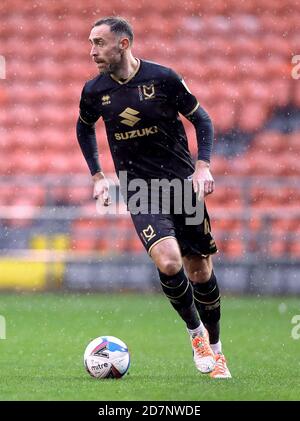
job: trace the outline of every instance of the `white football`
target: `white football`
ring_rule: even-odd
[[[84,353],[84,365],[87,371],[91,376],[99,379],[110,378],[120,378],[128,371],[130,363],[130,356],[127,345],[119,339],[113,336],[100,336],[91,341],[87,346]]]

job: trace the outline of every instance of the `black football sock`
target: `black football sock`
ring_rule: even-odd
[[[185,322],[188,329],[196,329],[201,324],[200,320],[199,315],[194,303],[192,287],[184,272],[182,267],[177,274],[169,276],[165,274],[158,270],[161,282],[162,289],[174,308]]]
[[[220,294],[216,278],[213,270],[211,276],[207,282],[203,283],[193,283],[194,296],[195,304],[199,313],[201,320],[205,326],[209,334],[210,342],[211,344],[215,344],[219,341],[220,331],[220,318],[221,314],[220,307]]]

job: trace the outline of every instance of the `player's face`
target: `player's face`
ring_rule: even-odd
[[[123,51],[121,47],[120,39],[115,33],[111,32],[110,27],[104,24],[99,26],[92,28],[90,35],[89,40],[92,46],[90,54],[97,66],[99,73],[112,73],[121,66]]]

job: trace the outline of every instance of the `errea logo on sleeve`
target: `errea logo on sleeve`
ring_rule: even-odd
[[[101,99],[102,101],[102,106],[111,104],[111,100],[109,95],[103,95]]]

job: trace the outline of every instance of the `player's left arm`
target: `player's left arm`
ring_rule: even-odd
[[[213,192],[215,187],[215,183],[212,175],[210,171],[210,161],[212,150],[214,133],[212,121],[206,111],[199,105],[193,113],[187,116],[188,120],[195,126],[198,148],[198,158],[195,164],[195,171],[193,175],[193,184],[194,190],[198,195],[199,199],[200,199]]]
[[[171,90],[171,94],[175,101],[175,105],[178,111],[188,119],[195,126],[198,148],[198,158],[195,165],[195,171],[193,175],[193,183],[194,191],[197,192],[200,199],[214,191],[214,180],[210,171],[210,161],[213,144],[214,133],[212,121],[207,113],[199,104],[195,96],[190,91],[182,78],[170,69],[169,79]]]

